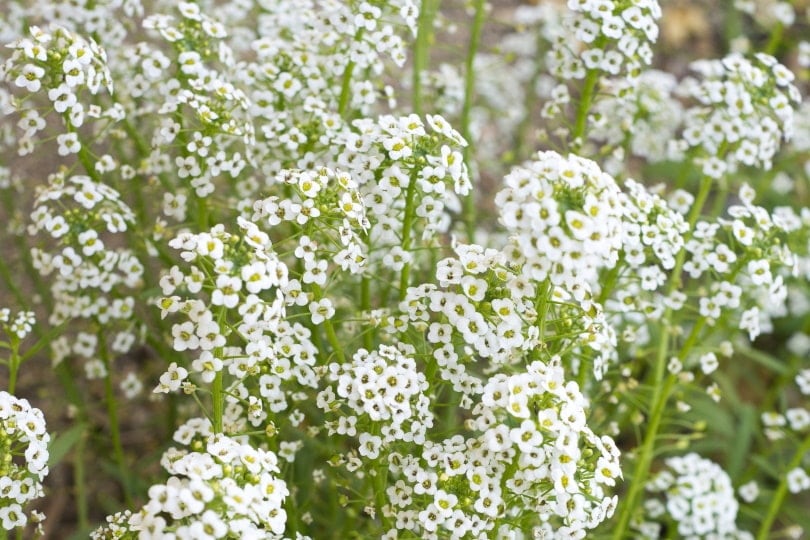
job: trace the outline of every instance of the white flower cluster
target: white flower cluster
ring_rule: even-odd
[[[510,534],[534,529],[561,538],[584,538],[587,531],[611,516],[617,500],[606,493],[621,475],[618,449],[609,437],[598,438],[585,424],[585,400],[575,383],[565,383],[562,370],[556,360],[548,364],[534,361],[524,373],[509,376],[502,374],[491,377],[467,426],[480,434],[466,439],[459,435],[438,442],[424,442],[421,455],[393,453],[388,456],[389,470],[396,480],[387,490],[389,506],[383,511],[396,521],[396,534],[408,530],[424,538],[438,538],[450,534],[457,538],[475,538],[503,523],[503,517],[508,516],[508,524],[502,525]]]
[[[120,118],[120,111],[114,107],[105,112],[96,105],[87,109],[79,99],[82,89],[96,95],[102,87],[112,93],[112,78],[107,66],[106,53],[91,39],[86,39],[58,25],[52,25],[47,28],[31,27],[30,37],[22,38],[9,45],[14,51],[0,68],[0,77],[32,94],[45,90],[54,111],[60,116],[67,131],[58,135],[59,155],[78,153],[81,148],[75,129],[83,125],[86,116],[97,118],[104,116]],[[22,156],[33,151],[35,135],[46,127],[47,122],[40,114],[37,107],[21,108],[18,125],[25,133],[19,140],[19,152]]]
[[[401,231],[410,206],[417,217],[414,223],[415,234],[427,239],[448,231],[451,219],[446,210],[457,210],[461,207],[457,196],[467,195],[472,187],[467,166],[460,151],[467,144],[458,132],[440,115],[427,115],[425,120],[414,114],[400,117],[385,115],[376,120],[362,119],[352,122],[356,131],[344,133],[341,141],[349,151],[338,158],[339,167],[346,169],[359,184],[369,220],[374,225],[370,233],[373,244],[382,248],[371,256],[381,259],[386,250],[401,244]]]
[[[305,284],[325,285],[327,274],[328,259],[332,259],[341,269],[350,273],[360,273],[365,266],[367,256],[365,244],[360,236],[368,227],[364,203],[356,181],[347,173],[326,168],[314,170],[285,170],[269,181],[288,187],[290,197],[273,196],[254,202],[251,219],[256,223],[261,223],[268,230],[277,229],[282,224],[290,224],[294,227],[305,227],[313,231],[317,229],[318,235],[302,235],[294,252],[295,257],[303,261],[305,272],[301,279]]]
[[[226,232],[221,224],[201,234],[181,233],[169,245],[181,251],[181,258],[193,264],[186,274],[176,265],[159,280],[164,296],[159,302],[163,317],[172,313],[183,313],[189,320],[172,325],[173,347],[176,351],[200,351],[200,357],[192,363],[192,369],[205,382],[209,382],[226,367],[232,373],[241,377],[255,372],[254,367],[260,360],[273,356],[273,348],[261,338],[265,332],[276,332],[282,323],[285,307],[281,288],[288,286],[290,281],[287,266],[279,260],[267,235],[251,222],[239,219],[244,235],[236,236]],[[234,356],[233,351],[228,351],[228,366],[223,361],[226,337],[234,329],[257,345],[250,352]],[[162,376],[156,392],[178,391],[188,374],[187,369],[174,367]],[[229,309],[240,314],[240,322],[231,329],[219,314]],[[208,301],[184,296],[202,294],[208,295]],[[267,300],[258,295],[264,291],[274,292]]]
[[[677,523],[677,532],[682,537],[689,540],[717,538],[751,538],[748,534],[737,529],[736,522],[739,504],[734,495],[734,489],[727,474],[719,465],[693,452],[681,457],[673,457],[666,460],[667,469],[662,470],[649,481],[646,487],[649,492],[664,494],[665,502],[655,499],[649,499],[645,505],[649,518],[658,519],[666,514]],[[644,525],[644,529],[649,531],[658,530],[653,521]],[[644,536],[658,538],[657,532],[652,536]]]
[[[667,271],[671,271],[675,264],[677,254],[684,248],[688,225],[683,216],[688,210],[692,202],[688,193],[681,193],[677,211],[661,197],[634,180],[628,179],[621,197],[623,211],[622,244],[620,263],[615,269],[622,285],[605,302],[605,310],[611,323],[622,335],[622,339],[633,348],[643,346],[648,343],[650,336],[649,327],[650,321],[658,321],[666,305],[681,306],[685,300],[681,291],[675,291],[672,298],[663,298],[662,290],[667,280]]]
[[[638,0],[624,1],[602,0],[568,0],[568,8],[574,13],[570,18],[564,19],[547,57],[551,72],[563,79],[583,79],[588,69],[612,75],[626,74],[636,77],[643,67],[651,63],[653,54],[651,44],[657,40],[658,34],[657,20],[662,16],[661,8],[657,0]],[[581,44],[582,51],[571,45],[571,35]]]
[[[619,460],[619,452],[612,439],[595,435],[587,425],[585,409],[587,402],[575,382],[566,382],[557,356],[548,363],[532,362],[524,373],[508,376],[501,374],[493,376],[485,386],[480,405],[473,410],[475,428],[483,432],[480,440],[498,464],[490,473],[500,475],[511,493],[519,496],[529,507],[525,511],[537,512],[541,520],[551,523],[557,535],[575,538],[584,538],[586,529],[591,529],[612,515],[617,499],[608,495],[608,491],[622,475]],[[519,465],[516,470],[507,472],[505,468],[516,459]]]
[[[25,506],[31,501],[44,495],[43,488],[41,483],[49,471],[48,466],[49,453],[48,446],[50,439],[42,411],[34,407],[25,399],[20,399],[4,391],[0,391],[0,471],[0,526],[7,532],[26,525],[30,520],[36,523],[43,521],[45,516],[38,512],[26,513]]]
[[[576,363],[592,359],[594,372],[600,377],[609,360],[615,356],[615,336],[596,303],[589,300],[582,290],[556,287],[547,299],[546,284],[537,282],[521,273],[522,255],[514,245],[504,252],[474,244],[455,244],[456,256],[440,260],[435,268],[438,285],[428,284],[409,288],[405,298],[398,306],[399,310],[381,318],[383,328],[388,332],[405,336],[414,329],[425,333],[440,376],[465,396],[462,406],[472,401],[482,391],[482,383],[477,373],[476,359],[486,359],[495,366],[518,364],[542,349],[550,355],[557,350],[567,350]]]
[[[19,311],[12,319],[11,312],[8,308],[0,308],[0,325],[8,336],[20,340],[24,339],[31,331],[36,320],[34,312],[28,311]]]
[[[55,250],[31,248],[35,267],[43,276],[54,275],[51,287],[55,303],[49,320],[53,325],[74,318],[92,318],[104,324],[112,320],[130,319],[133,314],[134,298],[125,294],[125,289],[133,289],[141,284],[144,268],[131,249],[116,247],[115,240],[105,245],[104,234],[123,234],[134,222],[134,214],[121,198],[120,194],[106,183],[97,182],[86,176],[75,175],[66,178],[63,172],[51,175],[48,186],[38,193],[28,233],[34,236],[42,234],[50,237],[59,246]]]
[[[421,444],[425,443],[427,430],[433,427],[433,417],[430,407],[431,403],[426,394],[428,383],[424,374],[418,371],[416,362],[394,347],[381,345],[379,349],[371,352],[361,349],[353,355],[351,362],[343,364],[333,363],[329,365],[328,379],[334,383],[334,388],[330,386],[319,395],[318,401],[325,412],[336,411],[343,406],[346,410],[339,413],[338,420],[327,426],[330,433],[355,436],[359,426],[362,431],[359,436],[359,454],[368,459],[375,459],[379,456],[381,447],[387,447],[397,440]]]
[[[671,141],[677,138],[683,116],[683,105],[672,95],[677,85],[677,79],[671,74],[656,70],[646,70],[631,84],[623,80],[611,80],[604,97],[596,102],[590,117],[591,121],[588,132],[588,137],[596,141],[603,141],[612,147],[620,147],[627,142],[629,152],[652,162],[658,162],[670,159]]]
[[[620,202],[620,189],[613,178],[599,169],[595,162],[575,155],[564,156],[550,151],[538,153],[537,159],[514,169],[504,178],[505,188],[496,195],[495,201],[500,213],[499,219],[522,257],[524,277],[539,282],[549,279],[553,285],[572,291],[588,291],[597,284],[599,269],[615,267],[622,244],[622,208]]]
[[[691,238],[686,244],[688,258],[683,268],[691,278],[695,279],[708,273],[716,277],[708,294],[700,299],[700,314],[712,324],[725,312],[739,312],[739,328],[748,332],[750,339],[754,340],[762,331],[771,328],[771,317],[786,315],[785,304],[788,294],[785,278],[793,269],[796,259],[784,241],[785,234],[792,231],[799,217],[785,212],[772,214],[754,202],[755,191],[745,184],[739,192],[741,204],[731,205],[728,209],[729,218],[719,218],[717,223],[698,221]],[[738,248],[732,251],[732,245]]]
[[[699,60],[690,66],[701,78],[687,78],[681,83],[678,93],[685,98],[696,100],[698,104],[685,111],[683,140],[678,142],[683,150],[699,149],[698,159],[702,159],[704,174],[716,178],[735,172],[740,165],[769,169],[782,140],[791,138],[795,103],[802,101],[797,88],[793,83],[794,74],[770,55],[758,53],[750,59],[736,53],[719,60]]]
[[[139,540],[205,540],[228,537],[265,539],[282,538],[285,528],[287,516],[283,504],[289,492],[285,482],[276,476],[279,472],[277,456],[272,452],[255,447],[240,438],[212,433],[208,420],[192,419],[178,429],[173,438],[186,448],[171,448],[164,453],[161,463],[171,476],[164,484],[155,484],[149,488],[147,503],[137,512],[123,512],[110,517],[106,526],[98,529],[90,536],[95,539],[130,538],[134,532]]]

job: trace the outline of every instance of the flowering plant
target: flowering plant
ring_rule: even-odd
[[[653,0],[469,3],[470,24],[459,25],[456,2],[432,0],[85,0],[37,5],[12,0],[0,23],[4,51],[0,65],[0,190],[5,212],[0,301],[20,311],[0,310],[8,390],[0,392],[0,537],[88,535],[95,539],[338,538],[799,538],[810,524],[803,510],[810,488],[810,209],[810,109],[803,100],[810,78],[809,16],[794,9],[802,2],[739,1],[720,9],[728,38],[706,58],[691,48],[670,56],[658,40],[671,40],[678,14]],[[432,44],[448,43],[447,62],[431,64]],[[46,506],[61,491],[75,496]]]

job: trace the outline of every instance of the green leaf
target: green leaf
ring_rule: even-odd
[[[59,463],[79,440],[84,435],[86,427],[85,423],[79,423],[54,438],[53,438],[49,446],[49,459],[48,463],[49,467],[53,467]]]
[[[750,347],[739,347],[740,352],[750,359],[779,374],[783,374],[787,373],[789,369],[789,365],[785,362],[763,351]]]
[[[736,479],[742,471],[745,461],[748,456],[752,442],[757,421],[756,410],[750,405],[745,405],[741,408],[733,445],[730,448],[726,470],[732,479]]]

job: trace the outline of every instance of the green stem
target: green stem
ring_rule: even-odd
[[[361,280],[361,309],[362,313],[367,314],[370,310],[371,306],[370,297],[370,279],[365,272]],[[364,348],[370,351],[373,347],[374,337],[372,331],[366,331],[363,335]]]
[[[417,34],[414,46],[413,59],[412,88],[412,108],[417,115],[422,115],[422,72],[427,68],[429,57],[429,49],[433,35],[433,25],[436,12],[440,0],[422,0],[419,15],[417,29]]]
[[[769,55],[774,55],[777,51],[781,43],[784,32],[784,27],[782,23],[777,23],[772,32],[769,40],[765,48],[764,52]]]
[[[341,92],[339,98],[338,109],[338,113],[341,117],[345,116],[348,106],[351,93],[351,84],[353,72],[355,66],[355,62],[350,60],[346,65],[343,74],[341,84]],[[363,32],[363,28],[360,28],[354,36],[354,41],[358,41],[362,38]]]
[[[132,506],[131,489],[129,479],[129,473],[126,462],[121,441],[118,407],[113,384],[112,363],[107,346],[106,339],[103,328],[99,328],[98,333],[99,350],[100,356],[105,368],[104,386],[110,432],[115,460],[118,466],[122,484],[124,489],[124,495],[127,506]]]
[[[7,290],[11,291],[20,306],[27,306],[27,300],[25,296],[17,285],[15,280],[13,279],[10,271],[3,257],[0,257],[0,276],[6,286]]]
[[[9,376],[8,392],[13,395],[15,394],[16,384],[21,358],[19,354],[19,338],[15,335],[11,335],[10,340]]]
[[[593,101],[595,90],[599,77],[599,70],[588,70],[583,85],[582,91],[577,109],[574,130],[572,137],[575,147],[577,151],[583,144],[582,138],[585,132],[587,117]]]
[[[402,250],[409,253],[411,246],[411,238],[413,225],[415,214],[415,198],[418,170],[415,166],[410,177],[408,186],[406,192],[406,199],[405,214],[403,219],[402,240]],[[411,265],[409,262],[404,264],[400,274],[399,300],[404,300],[409,282]]]
[[[74,453],[73,460],[74,486],[79,526],[79,530],[84,531],[88,530],[89,526],[89,513],[87,495],[85,488],[86,479],[85,474],[84,458],[86,442],[86,432],[77,441]]]
[[[216,433],[222,433],[223,431],[224,394],[223,387],[223,370],[218,370],[212,383],[211,392],[212,392],[213,430]]]
[[[465,63],[465,86],[464,99],[461,116],[461,133],[467,142],[462,155],[472,176],[473,172],[471,161],[474,154],[474,137],[470,130],[470,117],[475,91],[475,78],[474,61],[477,54],[484,22],[486,7],[486,0],[474,0],[475,14],[470,32],[470,36]],[[469,243],[474,243],[476,219],[475,191],[471,190],[464,200],[464,220]]]
[[[761,523],[757,536],[757,540],[766,540],[771,537],[770,531],[780,508],[787,494],[788,489],[787,482],[787,474],[781,476],[778,487],[772,497],[765,517]],[[806,454],[810,453],[810,433],[805,438],[788,465],[787,471],[790,471],[800,466]]]
[[[617,525],[613,532],[613,540],[620,540],[627,535],[631,518],[637,507],[637,502],[646,481],[655,451],[655,443],[667,403],[675,381],[673,376],[666,377],[666,368],[670,342],[667,328],[672,315],[672,309],[667,307],[661,319],[661,333],[654,368],[653,390],[651,411],[640,454],[638,455],[627,494],[622,501]],[[697,197],[688,217],[690,234],[694,228],[708,197],[712,184],[711,179],[703,176]],[[676,257],[675,265],[672,271],[667,291],[667,297],[681,287],[681,273],[686,257],[686,252],[683,248]],[[679,357],[684,358],[696,340],[691,335],[680,352]],[[700,319],[693,329],[701,327]]]

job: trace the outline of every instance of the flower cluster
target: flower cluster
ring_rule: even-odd
[[[498,474],[509,492],[535,504],[524,511],[534,512],[560,535],[584,537],[584,531],[594,527],[611,516],[616,504],[616,497],[609,496],[609,490],[622,475],[619,463],[619,452],[611,437],[595,435],[587,425],[585,409],[587,402],[575,382],[566,382],[556,356],[547,363],[534,362],[527,366],[526,372],[510,376],[496,375],[487,382],[479,406],[473,412],[478,414],[473,426],[482,432],[483,447],[492,452],[495,463],[500,462],[491,473]],[[514,472],[505,472],[502,467],[515,461],[520,464]]]
[[[14,339],[22,340],[30,333],[36,320],[34,312],[28,311],[24,311],[18,312],[12,319],[11,312],[8,308],[0,308],[0,325],[6,334]]]
[[[587,290],[596,285],[599,269],[615,267],[622,244],[622,209],[619,202],[620,189],[613,178],[599,169],[595,162],[575,155],[563,156],[555,152],[540,152],[535,160],[516,168],[504,178],[505,188],[496,195],[496,204],[500,211],[500,221],[511,236],[511,240],[522,257],[523,276],[539,282],[549,279],[552,284],[570,290]]]
[[[398,531],[409,530],[421,537],[435,538],[449,532],[459,538],[478,537],[483,531],[495,531],[501,516],[509,516],[509,525],[500,525],[499,535],[531,530],[569,538],[583,538],[587,531],[612,515],[617,500],[607,493],[621,475],[618,450],[610,437],[597,437],[585,424],[585,400],[575,383],[566,383],[556,358],[549,363],[533,362],[524,373],[509,376],[501,374],[493,376],[485,386],[467,427],[479,433],[469,438],[454,436],[438,443],[426,442],[420,455],[394,453],[389,456],[389,471],[398,479],[388,489],[390,517],[396,521]]]
[[[426,377],[416,369],[416,363],[393,347],[383,345],[378,350],[369,352],[361,348],[353,357],[351,363],[340,364],[330,363],[328,377],[335,385],[322,392],[318,400],[326,412],[336,411],[343,406],[348,410],[338,414],[338,419],[328,426],[330,433],[353,436],[357,434],[357,426],[365,429],[359,436],[359,454],[372,460],[379,456],[381,447],[400,440],[421,444],[425,441],[427,430],[433,427],[433,419],[430,409],[430,401],[425,393],[428,388]],[[372,422],[376,425],[376,429],[371,429]],[[380,432],[380,436],[370,434]]]
[[[602,141],[612,148],[624,148],[625,143],[630,154],[644,158],[651,162],[659,162],[669,159],[673,150],[672,141],[676,140],[683,117],[683,107],[673,94],[678,84],[674,76],[668,73],[655,70],[646,70],[630,86],[625,80],[611,81],[605,97],[596,102],[591,115],[592,122],[588,132],[588,137],[595,141]]]
[[[118,118],[120,112],[114,108],[104,112],[98,105],[86,109],[80,98],[83,90],[95,95],[103,88],[112,93],[112,78],[106,65],[107,59],[105,53],[94,40],[85,38],[58,25],[52,25],[45,29],[31,27],[30,36],[15,41],[11,46],[14,51],[0,69],[0,77],[31,94],[43,91],[50,101],[50,108],[44,111],[54,110],[62,120],[65,132],[58,135],[59,155],[78,153],[82,149],[75,129],[82,126],[86,117],[99,118],[104,115]],[[39,108],[33,106],[19,108],[20,119],[17,124],[24,133],[18,142],[20,155],[32,153],[37,134],[45,128],[47,123]],[[21,103],[37,103],[25,101]]]
[[[67,176],[61,172],[51,175],[48,186],[38,193],[28,233],[33,236],[46,235],[59,246],[52,251],[48,248],[33,248],[32,252],[35,268],[44,276],[55,275],[50,288],[54,298],[54,306],[49,319],[52,324],[59,324],[70,319],[89,318],[105,324],[112,320],[129,319],[133,316],[134,297],[124,291],[140,286],[144,270],[142,263],[131,249],[118,247],[114,241],[105,245],[104,235],[123,235],[134,222],[134,214],[117,191],[108,185],[80,175]]]
[[[20,399],[4,391],[0,391],[0,456],[4,457],[0,463],[0,527],[7,531],[26,526],[30,519],[32,523],[41,523],[45,516],[36,511],[26,514],[25,507],[29,502],[44,495],[43,487],[41,483],[49,471],[48,464],[49,453],[48,448],[50,437],[46,430],[45,420],[42,411],[34,407],[25,399]]]
[[[795,258],[785,241],[785,236],[798,226],[799,217],[789,211],[772,214],[754,203],[755,192],[748,186],[743,186],[740,191],[741,204],[731,205],[728,209],[729,219],[720,218],[717,223],[698,221],[692,236],[685,246],[688,257],[683,269],[694,279],[709,274],[715,277],[709,293],[700,299],[699,314],[713,324],[725,312],[739,312],[739,328],[747,332],[752,341],[763,331],[771,328],[771,317],[784,315],[788,291],[784,280],[793,272]],[[733,252],[731,245],[738,247]]]
[[[682,81],[678,92],[681,96],[695,100],[697,104],[685,112],[682,146],[684,150],[699,149],[698,158],[702,160],[703,173],[714,178],[736,171],[740,165],[769,168],[783,138],[790,139],[795,105],[801,101],[797,87],[792,83],[794,74],[770,55],[759,53],[749,59],[739,54],[732,54],[720,60],[704,60],[693,62],[691,67],[701,78],[688,78]]]
[[[550,70],[561,79],[582,79],[591,70],[612,75],[626,74],[638,75],[642,67],[651,63],[653,54],[651,44],[657,40],[658,34],[657,20],[661,17],[661,9],[657,0],[636,0],[625,2],[578,0],[568,0],[568,7],[572,13],[571,17],[564,19],[547,58]],[[577,41],[582,44],[582,51],[571,47],[570,36],[575,36]]]
[[[666,460],[667,468],[659,472],[647,485],[647,490],[654,494],[662,494],[666,500],[650,499],[646,504],[647,515],[654,520],[667,515],[676,522],[678,534],[685,538],[693,539],[712,538],[751,538],[748,534],[737,530],[736,522],[739,504],[734,495],[734,489],[726,472],[717,464],[694,453],[679,457],[673,457]],[[647,522],[640,527],[644,538],[658,538],[660,527],[657,522]]]
[[[156,484],[149,488],[149,501],[137,512],[122,512],[108,518],[108,524],[94,532],[91,537],[95,539],[129,538],[193,540],[233,537],[244,538],[281,538],[285,530],[286,516],[283,504],[289,492],[285,482],[278,478],[278,457],[272,452],[255,447],[240,438],[213,433],[209,421],[192,418],[176,431],[174,439],[182,448],[172,447],[164,453],[161,463],[171,477],[163,484]]]

